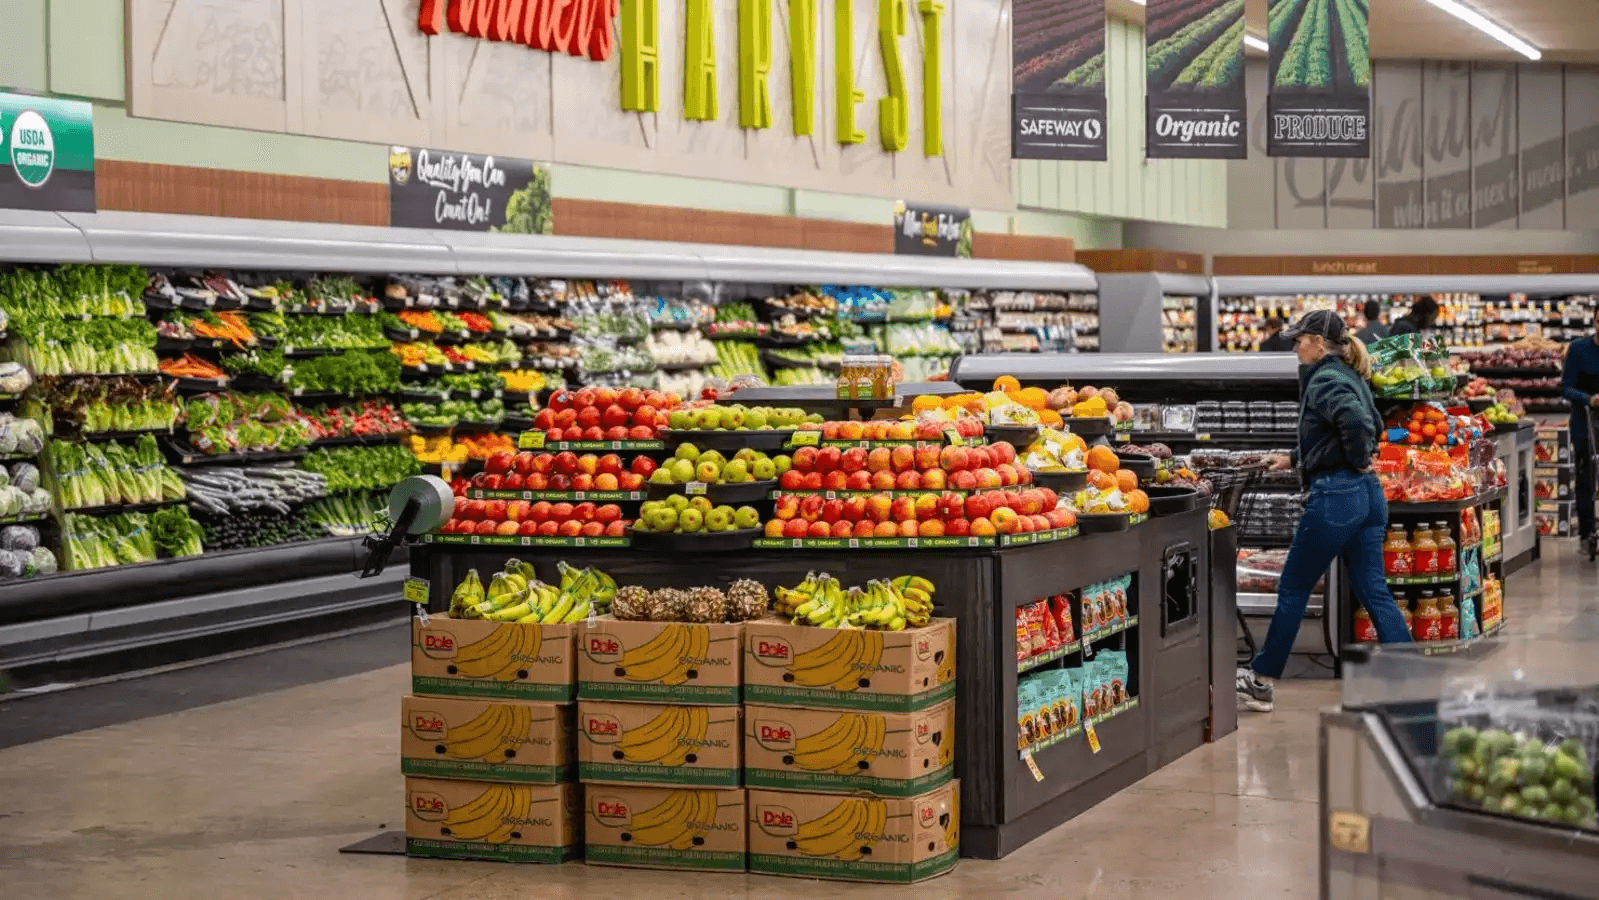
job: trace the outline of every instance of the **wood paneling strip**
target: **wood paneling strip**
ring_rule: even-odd
[[[96,199],[100,209],[384,226],[388,224],[387,185],[305,177],[98,159],[96,166]]]
[[[1123,249],[1119,250],[1097,250],[1083,251],[1077,255],[1077,261],[1096,272],[1111,273],[1140,273],[1144,272],[1195,275],[1204,274],[1204,258],[1202,254],[1140,249]]]

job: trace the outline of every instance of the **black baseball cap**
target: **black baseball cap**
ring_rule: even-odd
[[[1296,339],[1303,334],[1311,334],[1320,336],[1332,343],[1341,345],[1348,342],[1347,325],[1335,311],[1322,309],[1307,312],[1282,333],[1285,338]]]

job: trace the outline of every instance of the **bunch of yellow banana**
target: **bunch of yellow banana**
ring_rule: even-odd
[[[454,598],[452,594],[452,615],[462,618],[483,619],[508,608],[515,607],[525,599],[530,581],[531,567],[528,574],[522,574],[519,561],[511,560],[504,571],[494,574],[482,599],[473,605],[463,602],[458,615],[454,610]],[[470,573],[463,585],[469,584],[475,577],[475,570]],[[499,619],[506,622],[514,619]],[[456,593],[461,593],[459,586]]]
[[[479,759],[491,762],[505,762],[507,750],[515,750],[526,741],[532,721],[531,707],[519,704],[494,704],[471,720],[457,727],[450,727],[438,749],[439,753],[458,759]]]
[[[715,825],[718,806],[718,793],[713,791],[673,790],[661,804],[633,815],[628,832],[622,835],[623,840],[641,846],[666,846],[678,850],[687,850],[694,846],[695,839],[704,837]]]
[[[790,756],[795,766],[810,771],[831,771],[840,775],[856,775],[867,769],[882,751],[886,733],[886,721],[883,715],[867,713],[843,713],[821,732],[798,739]]]
[[[844,590],[836,578],[826,574],[809,573],[801,584],[793,588],[779,587],[775,590],[777,611],[790,617],[792,623],[831,628],[866,628],[898,631],[927,624],[931,620],[933,584],[920,576],[904,576],[891,580],[873,580],[863,588],[857,587]]]
[[[824,816],[799,824],[795,836],[795,849],[808,856],[833,858],[849,861],[858,860],[866,850],[882,839],[887,820],[886,804],[880,799],[850,798],[843,800]]]
[[[702,626],[675,623],[667,625],[649,641],[626,651],[618,662],[618,674],[633,683],[656,682],[670,686],[680,685],[688,680],[688,671],[701,665],[709,649],[709,630]]]
[[[533,628],[496,628],[482,639],[459,648],[453,661],[457,674],[465,678],[511,681],[526,676],[518,674],[526,669],[527,661],[536,659],[542,644],[542,630]]]
[[[465,612],[466,608],[474,608],[486,600],[486,594],[478,573],[476,569],[470,569],[465,577],[452,593],[448,616],[456,618],[466,618]]]
[[[532,820],[533,789],[527,786],[491,785],[479,796],[463,806],[451,810],[441,826],[441,835],[457,840],[474,841],[497,844],[506,842],[521,824]]]
[[[686,757],[704,746],[709,724],[709,709],[703,706],[687,707],[673,706],[665,709],[647,724],[624,733],[612,755],[629,763],[654,764],[665,766],[680,766],[686,762]]]
[[[859,689],[863,680],[871,678],[880,665],[883,651],[883,637],[881,633],[853,628],[843,628],[825,643],[797,655],[789,667],[792,683],[800,687],[823,688],[840,691],[853,691]]]

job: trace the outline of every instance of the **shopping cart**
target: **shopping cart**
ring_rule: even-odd
[[[1200,469],[1197,473],[1211,484],[1210,507],[1226,515],[1238,534],[1243,534],[1243,526],[1239,520],[1240,510],[1247,509],[1240,501],[1251,486],[1257,482],[1266,469],[1267,464],[1262,462],[1248,466]],[[1239,665],[1248,665],[1257,653],[1258,647],[1242,610],[1235,609],[1245,648],[1238,651]],[[1236,565],[1236,559],[1227,564]]]

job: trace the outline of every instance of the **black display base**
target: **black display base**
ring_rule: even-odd
[[[381,832],[374,836],[341,848],[340,853],[405,856],[406,852],[406,836],[403,830]]]
[[[1141,780],[1149,774],[1148,763],[1144,755],[1140,754],[1122,762],[1010,822],[996,825],[975,825],[962,821],[960,854],[965,858],[988,859],[1001,859]]]

